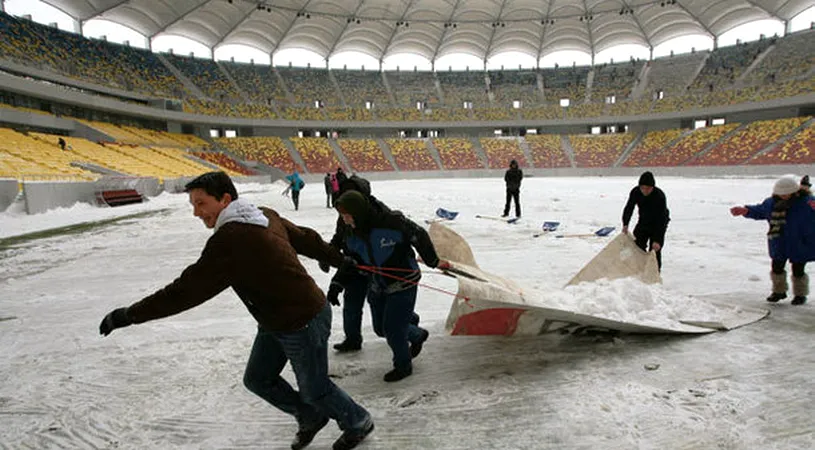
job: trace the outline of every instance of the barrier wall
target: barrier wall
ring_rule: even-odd
[[[0,179],[0,212],[5,211],[14,201],[18,193],[19,189],[19,185],[17,179]]]
[[[78,202],[89,203],[96,203],[95,191],[96,193],[95,184],[90,182],[50,181],[24,181],[23,186],[26,210],[28,214],[35,214],[44,212],[50,209],[61,207],[70,207]]]
[[[623,177],[629,176],[638,177],[643,171],[652,171],[657,177],[662,176],[697,178],[715,178],[753,176],[759,177],[764,176],[768,177],[792,173],[801,175],[808,174],[815,175],[815,165],[770,165],[754,166],[706,166],[670,167],[637,167],[591,168],[523,169],[524,177],[595,177],[600,176]],[[480,169],[476,170],[440,171],[366,172],[355,172],[355,174],[372,181],[402,179],[499,178],[503,178],[506,169]],[[318,174],[301,175],[307,183],[322,182],[324,175]]]
[[[78,202],[96,204],[96,193],[103,190],[124,189],[135,189],[141,194],[147,197],[156,196],[164,190],[173,193],[183,192],[184,185],[193,177],[164,180],[163,186],[154,178],[107,177],[94,182],[25,181],[23,186],[26,210],[29,214],[34,214],[58,207],[69,207]],[[773,177],[790,173],[796,174],[801,176],[805,174],[815,175],[815,165],[780,165],[776,166],[691,167],[621,168],[574,168],[552,169],[524,169],[525,177],[590,177],[605,176],[637,178],[643,171],[650,170],[658,177],[720,178],[737,177]],[[359,175],[372,181],[404,179],[496,178],[503,178],[505,169],[483,170],[392,172],[358,173]],[[13,201],[17,194],[17,180],[0,180],[0,211],[5,210]],[[267,184],[272,182],[271,176],[258,176],[232,177],[236,183],[254,183]],[[322,189],[323,175],[318,174],[302,176],[306,182],[317,184]]]

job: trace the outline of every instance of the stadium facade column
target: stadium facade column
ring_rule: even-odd
[[[713,48],[714,50],[718,49],[719,45],[718,46],[719,41],[719,37],[718,36],[714,36],[713,39]]]
[[[0,10],[1,12],[5,12],[5,0],[0,0]]]
[[[786,20],[782,23],[784,23],[784,36],[789,35],[791,32],[792,34],[792,25],[790,20]]]

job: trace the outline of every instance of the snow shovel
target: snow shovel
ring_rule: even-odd
[[[492,220],[504,222],[511,224],[515,224],[520,218],[519,217],[511,218],[506,218],[490,216],[477,215],[474,217],[478,218]]]
[[[560,222],[548,221],[547,221],[543,223],[542,227],[542,231],[533,235],[534,238],[539,237],[549,232],[551,232],[556,231],[560,224]]]
[[[615,227],[603,227],[593,233],[581,234],[577,234],[557,235],[556,238],[584,237],[594,237],[592,236],[604,237],[610,235],[615,229]]]
[[[427,224],[446,221],[451,221],[455,220],[459,213],[454,211],[447,210],[443,208],[438,208],[435,213],[437,217],[433,219],[424,220]]]

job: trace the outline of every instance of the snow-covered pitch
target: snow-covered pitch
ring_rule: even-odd
[[[642,314],[655,307],[682,309],[683,295],[740,292],[744,305],[771,308],[769,318],[739,329],[702,336],[544,336],[520,338],[446,336],[444,323],[452,297],[421,287],[416,308],[431,335],[409,378],[392,384],[381,381],[392,357],[384,339],[374,336],[365,310],[363,351],[349,355],[329,355],[333,380],[373,413],[377,428],[360,449],[716,448],[815,448],[815,355],[815,305],[768,305],[770,263],[766,248],[767,224],[729,216],[729,206],[759,202],[771,193],[773,178],[692,179],[659,177],[656,184],[665,190],[672,218],[664,247],[663,287],[673,305],[650,302],[648,292],[632,283],[607,283],[565,294],[561,288],[610,238],[557,239],[549,235],[533,238],[544,221],[559,221],[562,233],[589,233],[603,226],[620,226],[622,207],[637,178],[527,178],[522,189],[523,219],[515,225],[474,218],[476,214],[499,216],[504,202],[503,179],[382,181],[372,183],[374,195],[423,224],[440,207],[461,212],[450,226],[467,239],[481,268],[551,294],[559,302],[594,302],[586,309],[623,318]],[[98,335],[99,320],[112,308],[129,305],[173,280],[200,252],[211,233],[192,213],[185,194],[164,194],[145,204],[105,209],[82,205],[33,216],[7,211],[0,216],[0,448],[241,449],[288,449],[296,423],[243,388],[242,377],[256,323],[230,289],[196,309],[167,319],[118,330],[105,339]],[[330,238],[337,214],[326,207],[322,186],[313,182],[304,189],[297,213],[278,185],[239,185],[240,194]],[[127,218],[28,239],[10,237],[60,226],[123,217]],[[455,292],[455,281],[428,269],[422,283]],[[341,432],[330,424],[308,448],[327,449]],[[319,284],[327,288],[329,276],[319,271],[316,262],[302,259]],[[342,340],[340,309],[334,308],[332,343]]]

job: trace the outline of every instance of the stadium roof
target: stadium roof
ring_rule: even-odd
[[[670,39],[691,34],[702,34],[715,37],[739,25],[761,19],[788,20],[815,4],[814,0],[251,0],[43,0],[82,22],[92,19],[104,19],[127,26],[151,38],[160,34],[178,35],[190,38],[212,48],[228,44],[244,44],[270,54],[282,49],[304,48],[327,58],[344,51],[359,51],[380,60],[397,53],[415,53],[433,61],[450,53],[468,53],[484,60],[506,51],[522,52],[538,59],[550,53],[563,50],[576,50],[594,54],[620,44],[639,44],[652,48]]]

